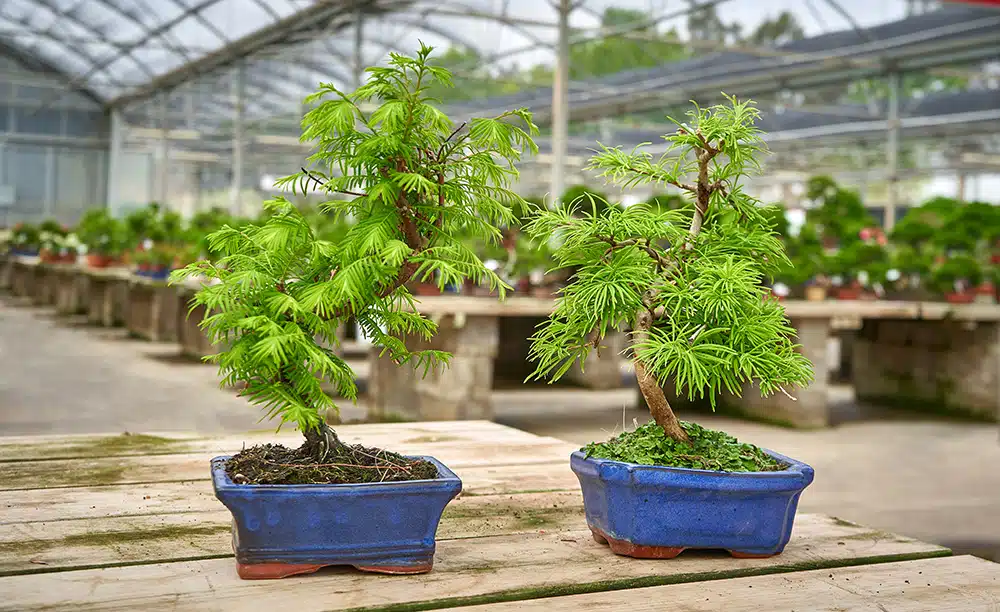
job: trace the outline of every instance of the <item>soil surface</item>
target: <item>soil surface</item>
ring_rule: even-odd
[[[234,483],[260,485],[319,484],[353,484],[433,479],[438,477],[438,470],[432,463],[421,459],[415,460],[382,449],[365,447],[360,445],[345,445],[338,449],[332,449],[322,463],[318,463],[304,448],[290,449],[282,445],[266,444],[245,449],[228,460],[226,464],[227,473]]]

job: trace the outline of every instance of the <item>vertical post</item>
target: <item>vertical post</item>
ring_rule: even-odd
[[[956,198],[960,201],[965,201],[967,174],[965,170],[959,170],[957,178],[957,189]]]
[[[113,216],[118,216],[122,203],[121,191],[122,167],[121,169],[125,125],[119,109],[113,108],[111,112],[111,126],[107,182],[107,203],[109,211]]]
[[[240,60],[232,74],[231,90],[233,106],[232,159],[230,194],[230,212],[234,215],[242,215],[241,193],[243,181],[244,93],[244,76],[245,63]]]
[[[158,199],[161,206],[166,208],[168,195],[169,165],[168,118],[167,120],[168,100],[168,92],[162,92],[160,100],[160,127],[161,131],[159,145],[159,169]]]
[[[568,134],[568,113],[569,47],[569,16],[571,9],[570,0],[558,0],[558,29],[556,49],[556,68],[553,83],[553,93],[551,119],[552,123],[552,160],[550,190],[550,203],[557,203],[565,190],[564,179]]]
[[[353,59],[354,64],[353,67],[354,87],[359,87],[362,83],[365,66],[364,67],[363,48],[363,36],[364,14],[363,10],[360,6],[356,9],[355,16]]]
[[[887,231],[893,228],[896,218],[896,209],[898,205],[898,164],[899,142],[899,93],[900,77],[899,72],[894,71],[889,74],[888,122],[887,147],[888,184],[887,201],[886,205],[884,226]]]

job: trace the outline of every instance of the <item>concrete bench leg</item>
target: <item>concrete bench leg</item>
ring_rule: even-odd
[[[853,378],[857,399],[865,401],[938,413],[950,413],[987,420],[998,419],[1000,408],[1000,323],[993,321],[959,321],[867,320],[855,341]]]
[[[622,332],[615,332],[605,337],[602,343],[600,352],[595,350],[590,352],[583,366],[575,365],[566,374],[566,379],[582,387],[595,390],[616,389],[622,387],[623,379],[621,366],[622,362],[622,354],[626,344],[626,334]]]
[[[492,419],[493,413],[491,398],[493,382],[493,360],[496,355],[498,339],[497,316],[483,316],[447,315],[438,322],[438,334],[429,342],[411,338],[406,343],[411,350],[432,349],[447,351],[453,355],[450,366],[446,368],[440,367],[430,371],[425,378],[410,365],[397,366],[387,357],[378,357],[379,347],[372,347],[370,356],[368,415],[373,421],[396,417],[417,420],[439,420]]]
[[[154,342],[171,342],[177,340],[177,323],[179,298],[177,292],[169,286],[138,281],[132,281],[129,286],[125,317],[126,327],[130,333]]]
[[[813,363],[814,382],[804,389],[786,389],[795,400],[779,392],[763,399],[757,386],[744,386],[742,398],[727,398],[727,402],[732,404],[746,414],[760,419],[802,428],[818,428],[830,426],[830,420],[828,396],[829,374],[828,353],[827,349],[831,326],[829,318],[791,319],[792,326],[797,330],[797,343],[802,346],[801,352]]]

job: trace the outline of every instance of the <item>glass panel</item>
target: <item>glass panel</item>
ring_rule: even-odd
[[[83,210],[100,202],[96,193],[101,161],[102,151],[71,150],[61,150],[56,157],[55,201],[54,212],[61,220],[68,221],[75,220]]]
[[[99,137],[105,132],[107,128],[105,115],[101,112],[70,110],[66,110],[67,121],[65,134],[69,136],[90,137]]]
[[[46,152],[47,148],[24,145],[8,145],[5,149],[4,159],[7,167],[5,175],[8,183],[14,186],[15,192],[15,208],[22,211],[33,211],[40,217],[43,212],[46,193]]]
[[[14,112],[15,128],[17,132],[48,135],[60,135],[62,131],[62,119],[63,111],[50,108],[16,108]]]
[[[0,132],[5,132],[9,130],[9,123],[10,107],[4,104],[0,104]]]

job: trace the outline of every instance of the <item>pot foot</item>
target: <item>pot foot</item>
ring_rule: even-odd
[[[320,564],[263,563],[249,564],[237,563],[237,573],[241,579],[249,580],[270,579],[278,579],[301,574],[306,574],[315,572],[325,566]]]
[[[729,550],[730,555],[734,558],[741,559],[763,559],[772,557],[778,554],[777,552],[755,552],[743,551]]]
[[[616,539],[593,528],[591,528],[595,541],[602,544],[606,544],[610,546],[612,552],[618,555],[641,559],[671,559],[676,557],[685,550],[683,547],[672,547],[639,545],[623,540]]]

